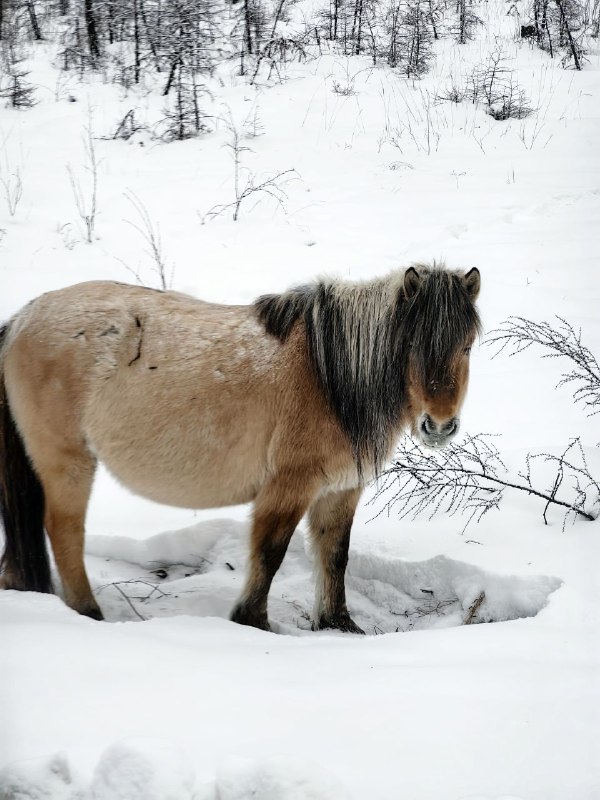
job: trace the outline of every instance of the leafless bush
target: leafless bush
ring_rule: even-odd
[[[442,94],[437,94],[435,99],[442,101],[446,101],[458,104],[467,98],[468,94],[466,87],[460,87],[453,77],[451,81]]]
[[[125,221],[142,236],[148,248],[147,252],[153,262],[153,268],[159,278],[160,288],[164,291],[171,287],[173,277],[174,267],[168,268],[163,249],[159,226],[153,222],[145,206],[136,194],[131,191],[126,191],[125,196],[136,212],[141,224],[127,220]]]
[[[207,96],[211,98],[211,93],[203,83],[199,81],[195,72],[182,62],[176,66],[171,84],[168,91],[172,86],[174,90],[171,104],[165,107],[163,119],[157,124],[156,129],[157,136],[166,141],[182,140],[190,138],[208,130],[206,122],[207,117],[200,105],[200,99]]]
[[[525,93],[522,89],[518,87],[511,76],[504,88],[504,92],[501,98],[487,108],[487,113],[495,119],[501,121],[512,119],[523,119],[531,115],[535,111],[530,105]]]
[[[258,138],[264,134],[264,126],[262,122],[259,105],[257,101],[251,108],[242,124],[243,129],[243,133],[246,138]]]
[[[258,48],[256,63],[251,82],[256,83],[261,68],[265,63],[269,67],[266,80],[270,80],[274,72],[281,81],[280,67],[293,59],[301,61],[307,57],[306,43],[307,35],[295,35],[280,33],[278,29],[279,23],[285,19],[286,6],[290,4],[288,0],[279,0],[273,13],[269,33],[264,41]]]
[[[413,440],[407,437],[402,440],[390,467],[384,472],[373,501],[386,497],[385,509],[398,508],[400,517],[416,517],[425,512],[429,513],[430,518],[439,512],[468,514],[467,526],[472,519],[480,520],[485,514],[499,506],[505,484],[499,477],[499,471],[507,471],[490,435],[479,434],[473,437],[466,437],[463,443],[452,443],[441,451],[423,449]]]
[[[502,43],[497,41],[495,47],[488,57],[486,61],[476,66],[468,77],[467,95],[474,103],[481,102],[485,103],[487,113],[497,120],[522,119],[530,115],[533,110],[525,93],[517,83],[511,65],[511,60],[505,53]]]
[[[84,225],[87,242],[92,242],[96,222],[97,210],[98,171],[99,163],[96,152],[94,136],[92,115],[91,110],[88,115],[88,120],[82,136],[85,156],[84,169],[88,172],[90,177],[87,195],[84,195],[80,180],[70,164],[66,166],[77,210],[80,218]]]
[[[557,316],[558,323],[537,322],[521,317],[511,317],[497,329],[490,332],[486,338],[486,344],[496,348],[495,356],[505,351],[512,356],[525,350],[534,345],[542,347],[545,351],[542,358],[565,358],[571,362],[573,368],[563,373],[558,385],[574,384],[573,398],[577,402],[583,403],[591,416],[600,412],[600,367],[594,354],[583,344],[581,330],[576,331],[571,324],[562,318]]]
[[[21,166],[19,164],[11,166],[7,153],[5,151],[4,158],[4,165],[0,164],[0,182],[8,211],[10,216],[14,217],[23,193],[23,187]]]
[[[260,179],[242,164],[242,155],[252,149],[242,144],[242,138],[230,111],[224,119],[231,138],[225,146],[232,153],[233,166],[234,200],[228,203],[213,206],[207,213],[202,216],[202,223],[209,221],[231,210],[233,222],[239,219],[241,207],[250,197],[256,196],[257,200],[261,194],[266,194],[276,201],[279,206],[283,207],[287,195],[283,187],[290,180],[298,176],[294,169],[289,169]]]
[[[578,438],[572,440],[560,456],[544,453],[527,455],[525,469],[514,478],[509,476],[489,433],[465,437],[464,441],[452,443],[442,450],[425,450],[408,437],[402,441],[391,466],[384,472],[372,502],[385,498],[384,510],[397,509],[400,517],[416,517],[426,512],[432,517],[439,512],[466,515],[465,529],[473,520],[479,522],[484,515],[493,509],[498,509],[506,488],[522,491],[543,501],[543,518],[547,525],[547,510],[552,505],[565,509],[563,519],[563,530],[569,518],[582,517],[591,521],[598,516],[600,497],[600,485],[590,474],[581,443]],[[541,488],[534,484],[533,467],[537,461],[551,464],[556,469],[551,484]],[[568,483],[570,492],[564,494]]]
[[[337,74],[332,73],[332,89],[335,94],[348,97],[357,94],[356,85],[357,78],[364,73],[370,73],[372,69],[371,67],[356,69],[352,70],[352,63],[349,58],[345,58],[342,62],[337,62],[335,66],[335,71]]]

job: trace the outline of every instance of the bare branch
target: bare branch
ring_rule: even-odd
[[[385,498],[385,505],[379,513],[398,507],[400,518],[410,517],[415,518],[426,511],[432,517],[439,513],[468,515],[463,532],[473,520],[479,522],[484,515],[493,509],[498,509],[506,487],[518,490],[545,501],[543,516],[545,523],[548,506],[553,505],[566,509],[563,521],[563,530],[570,515],[593,521],[597,516],[597,507],[600,496],[600,485],[590,474],[579,438],[572,440],[560,457],[545,453],[526,456],[526,472],[519,474],[520,481],[501,477],[499,472],[507,472],[490,434],[479,434],[475,436],[467,436],[462,443],[453,442],[442,450],[425,450],[408,437],[402,441],[390,468],[382,474],[372,502]],[[557,472],[550,489],[540,489],[533,485],[531,464],[536,460],[555,464]],[[563,484],[568,477],[571,493],[570,498],[558,497],[558,490]],[[578,461],[570,455],[577,455]]]
[[[174,268],[171,269],[171,274],[167,276],[167,266],[162,247],[162,243],[159,226],[154,224],[146,208],[141,200],[134,192],[127,190],[124,194],[126,198],[136,211],[141,221],[141,226],[129,220],[125,221],[130,225],[142,236],[148,247],[150,255],[154,263],[154,269],[159,278],[160,283],[160,287],[164,292],[171,287]]]
[[[477,613],[479,609],[485,600],[485,592],[482,591],[469,608],[467,613],[463,620],[463,625],[469,625],[474,624],[477,620]]]
[[[595,356],[583,343],[581,330],[576,331],[571,324],[561,317],[557,316],[558,323],[556,327],[548,322],[537,322],[521,317],[514,316],[508,319],[497,329],[490,332],[486,338],[485,344],[496,348],[495,358],[499,353],[506,351],[511,356],[524,351],[533,345],[541,346],[545,351],[541,357],[548,358],[568,358],[572,363],[573,367],[570,371],[564,372],[557,386],[574,383],[573,397],[575,401],[583,403],[587,407],[589,416],[600,413],[600,367]]]

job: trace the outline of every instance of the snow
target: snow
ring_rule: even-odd
[[[195,778],[193,770],[181,752],[169,743],[153,740],[143,740],[139,742],[134,741],[116,742],[103,753],[95,770],[91,788],[93,797],[102,800],[175,800],[182,798],[191,798]]]
[[[131,495],[100,470],[88,517],[87,565],[107,622],[97,623],[70,611],[58,597],[6,591],[0,594],[0,800],[243,800],[355,800],[599,800],[597,733],[600,728],[600,523],[564,520],[559,510],[549,509],[545,526],[542,501],[508,489],[500,509],[466,528],[459,515],[399,520],[367,491],[353,529],[347,584],[349,607],[367,637],[309,631],[313,592],[311,554],[301,525],[273,585],[269,612],[275,634],[236,626],[227,617],[243,581],[250,509],[193,512],[161,507]],[[498,1],[480,7],[486,23],[477,40],[463,47],[442,40],[432,72],[414,85],[367,61],[329,53],[290,68],[285,83],[255,89],[228,73],[215,89],[214,116],[231,113],[239,126],[258,113],[263,133],[246,139],[245,163],[257,176],[295,168],[282,210],[267,199],[243,206],[237,223],[226,214],[201,224],[211,207],[231,201],[233,174],[224,122],[198,139],[165,145],[140,132],[127,143],[110,138],[129,107],[152,125],[163,102],[154,92],[125,93],[97,78],[81,83],[52,67],[53,45],[37,44],[30,64],[40,103],[26,113],[0,108],[0,165],[23,172],[24,198],[11,218],[0,194],[0,318],[7,318],[40,292],[88,279],[135,280],[159,286],[128,192],[140,198],[160,233],[174,288],[213,301],[238,303],[328,274],[360,280],[418,260],[444,259],[450,266],[479,267],[482,274],[481,315],[488,331],[513,314],[546,321],[558,314],[582,331],[583,341],[600,357],[600,164],[599,135],[600,59],[596,43],[583,73],[568,72],[526,43],[513,41],[514,21]],[[510,358],[482,345],[473,349],[471,386],[462,416],[463,431],[501,434],[495,442],[513,475],[523,468],[527,452],[561,452],[573,436],[580,436],[592,473],[600,476],[600,423],[573,403],[569,385],[556,388],[564,365],[534,349]],[[487,58],[498,34],[537,113],[526,119],[498,123],[473,104],[430,103],[449,81]],[[100,164],[97,229],[91,245],[80,228],[66,169],[69,162],[85,188],[88,179],[81,136],[91,110]],[[462,623],[482,591],[485,599],[472,626]],[[355,94],[338,95],[332,85],[351,80]],[[424,124],[429,116],[433,135],[428,144]],[[412,118],[414,137],[404,128]]]

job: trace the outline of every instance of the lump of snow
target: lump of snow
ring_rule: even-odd
[[[216,797],[220,800],[283,800],[343,800],[349,797],[347,790],[321,767],[287,758],[272,758],[261,760],[231,758],[217,770]]]
[[[89,800],[89,795],[73,777],[66,756],[60,753],[50,758],[28,760],[14,763],[9,765],[0,771],[0,800]]]
[[[123,741],[112,745],[104,751],[95,770],[92,785],[92,797],[96,800],[191,800],[195,781],[194,771],[183,753],[170,743],[161,740],[136,738]]]
[[[483,593],[485,598],[477,614],[479,622],[498,622],[536,616],[547,603],[549,595],[560,587],[561,581],[555,577],[541,575],[524,578],[515,576],[502,576],[483,572],[479,573],[465,571],[453,579],[453,587],[465,611],[469,608],[479,595]]]

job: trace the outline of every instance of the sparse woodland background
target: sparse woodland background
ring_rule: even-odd
[[[67,75],[101,75],[105,82],[115,84],[124,92],[142,86],[164,99],[161,116],[152,123],[140,120],[135,104],[115,126],[112,138],[126,140],[143,129],[156,141],[167,142],[208,134],[218,122],[227,127],[234,174],[232,199],[206,210],[200,221],[205,224],[223,214],[235,221],[262,194],[284,207],[287,183],[298,176],[292,168],[257,177],[244,165],[248,139],[261,134],[261,122],[256,110],[241,132],[229,112],[215,118],[213,96],[224,64],[250,85],[271,85],[286,80],[286,68],[295,62],[312,60],[324,52],[363,57],[365,70],[385,65],[413,84],[429,71],[435,57],[434,42],[449,38],[461,46],[475,37],[483,24],[476,5],[463,0],[335,0],[311,4],[290,0],[239,0],[235,3],[201,0],[0,0],[0,102],[24,112],[36,103],[39,89],[31,80],[26,59],[35,41],[55,42],[56,64]],[[396,485],[391,503],[403,515],[438,511],[467,513],[467,523],[497,507],[506,488],[522,490],[540,503],[544,516],[551,505],[564,509],[563,526],[569,518],[594,519],[598,514],[599,483],[590,473],[577,431],[561,453],[531,453],[518,476],[506,475],[499,447],[489,435],[479,433],[439,454],[425,453],[406,440],[384,478],[381,495]],[[540,113],[515,77],[505,45],[499,38],[481,63],[466,74],[449,76],[446,87],[434,96],[423,95],[423,113],[388,125],[381,137],[401,149],[401,137],[410,137],[418,150],[429,153],[437,147],[433,110],[441,104],[477,103],[499,124],[510,119],[523,119]],[[571,386],[574,401],[589,414],[600,413],[600,371],[594,354],[586,347],[584,333],[574,330],[566,319],[548,323],[517,318],[489,336],[487,343],[513,355],[533,345],[541,355],[562,359],[561,383]],[[600,0],[532,0],[524,11],[506,2],[506,14],[515,16],[515,36],[540,49],[566,69],[582,70],[590,44],[597,42],[600,32]],[[67,170],[77,212],[87,243],[93,244],[98,210],[98,167],[92,110],[83,135],[86,178],[69,164]],[[130,222],[151,257],[159,288],[171,286],[174,272],[163,250],[159,226],[136,195],[128,195],[134,217]],[[24,188],[20,168],[5,157],[0,166],[0,189],[10,217],[15,217]],[[332,81],[333,92],[351,97],[359,70],[347,70]],[[534,147],[536,128],[529,143],[523,135],[524,146]],[[57,82],[56,99],[67,91]],[[139,273],[124,264],[140,283]],[[547,467],[539,477],[538,463]]]
[[[472,348],[470,384],[456,440],[442,451],[423,450],[405,435],[379,481],[365,488],[352,529],[346,587],[349,610],[368,637],[310,631],[315,582],[310,540],[301,522],[273,585],[269,610],[277,635],[233,625],[228,616],[243,584],[249,539],[249,507],[195,510],[156,505],[127,491],[100,464],[86,521],[86,565],[108,624],[81,618],[55,596],[0,590],[0,796],[54,800],[147,800],[168,795],[182,800],[297,799],[440,800],[440,786],[446,797],[598,800],[600,663],[600,314],[599,0],[0,0],[0,324],[41,293],[88,280],[115,280],[180,291],[214,303],[248,304],[258,296],[312,281],[319,275],[365,281],[417,261],[443,261],[451,268],[480,268],[482,335]],[[234,418],[231,436],[244,435]]]
[[[95,70],[125,89],[149,81],[166,99],[165,119],[157,134],[167,138],[183,139],[206,130],[211,125],[203,111],[203,99],[207,93],[206,80],[222,62],[233,62],[250,83],[281,79],[284,66],[295,59],[307,59],[332,46],[343,55],[365,55],[373,65],[386,64],[412,79],[427,73],[434,56],[432,42],[448,36],[463,44],[474,37],[482,23],[475,5],[463,0],[335,0],[310,6],[295,0],[238,0],[234,2],[207,0],[32,0],[0,0],[0,41],[2,48],[1,93],[13,106],[23,108],[35,102],[35,88],[27,80],[26,56],[28,42],[49,38],[59,42],[58,58],[63,69],[80,73]],[[600,0],[532,0],[518,32],[565,66],[580,70],[585,60],[588,37],[598,38],[600,27]],[[500,119],[532,113],[521,90],[513,81],[509,61],[501,46],[460,85],[451,85],[444,100],[482,102]],[[134,112],[115,133],[124,137],[136,127]],[[340,83],[339,92],[351,92],[353,87]],[[507,14],[519,12],[508,2]]]

